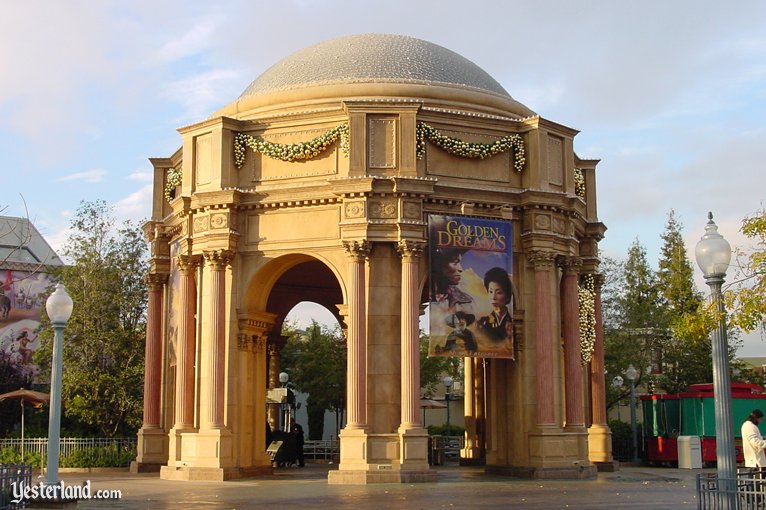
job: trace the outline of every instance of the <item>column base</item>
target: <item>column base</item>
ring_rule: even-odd
[[[484,455],[483,449],[478,447],[467,447],[460,450],[459,465],[464,466],[482,466],[486,464],[486,459]]]
[[[147,472],[158,472],[161,465],[167,465],[168,461],[168,444],[169,442],[168,433],[158,427],[143,427],[138,431],[137,452],[137,459],[131,463],[130,469],[132,473]]]
[[[594,462],[598,472],[615,472],[620,470],[620,462],[618,461],[614,460],[610,462]]]
[[[604,425],[597,425],[593,424],[588,430],[588,440],[589,458],[592,463],[608,463],[613,462],[612,449],[612,433],[608,426]]]
[[[328,483],[356,485],[378,483],[407,483],[432,482],[436,480],[436,473],[429,468],[428,461],[427,434],[423,428],[401,429],[395,434],[370,434],[365,428],[345,428],[339,435],[341,443],[341,459],[337,470],[328,472]]]

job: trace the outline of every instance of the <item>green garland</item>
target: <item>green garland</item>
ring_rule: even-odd
[[[446,136],[433,127],[421,122],[416,127],[417,158],[422,159],[425,154],[426,140],[451,154],[463,157],[485,159],[507,151],[513,151],[514,166],[517,171],[521,172],[525,164],[525,154],[523,138],[517,134],[506,136],[491,143],[473,143]]]
[[[581,357],[583,364],[590,362],[593,354],[596,338],[595,291],[594,278],[592,274],[586,274],[581,277],[580,285],[578,290]]]
[[[309,141],[290,144],[282,144],[266,141],[262,137],[241,133],[237,133],[234,140],[235,162],[237,168],[242,168],[246,158],[246,148],[250,147],[254,152],[259,153],[271,158],[290,162],[294,161],[311,159],[323,152],[336,141],[340,140],[340,149],[348,156],[349,144],[349,127],[347,122]]]
[[[170,168],[167,170],[165,183],[164,194],[165,197],[169,202],[173,197],[176,187],[182,185],[183,175],[182,169],[178,168]]]
[[[586,196],[586,189],[584,175],[581,169],[575,168],[574,176],[575,190],[575,195],[585,200]]]

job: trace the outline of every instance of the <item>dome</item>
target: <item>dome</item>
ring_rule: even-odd
[[[341,37],[325,41],[297,52],[275,64],[250,84],[240,97],[242,99],[267,93],[307,87],[346,83],[407,83],[465,88],[493,94],[512,99],[499,83],[473,62],[446,48],[414,37],[385,34],[362,34]]]

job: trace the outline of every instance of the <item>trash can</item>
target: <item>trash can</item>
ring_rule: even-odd
[[[699,436],[680,436],[677,438],[678,456],[678,467],[682,469],[698,469],[702,468],[702,461],[701,442]]]

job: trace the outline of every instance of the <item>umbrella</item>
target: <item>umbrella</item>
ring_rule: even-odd
[[[425,412],[426,409],[431,409],[446,408],[447,406],[443,403],[431,399],[427,399],[421,398],[420,401],[420,407],[423,411],[423,425],[425,426],[426,417]]]
[[[26,389],[20,389],[5,393],[0,395],[0,402],[11,399],[19,399],[21,407],[21,461],[24,462],[24,412],[25,402],[29,402],[33,404],[33,407],[40,407],[44,404],[48,403],[50,398],[48,394]]]

